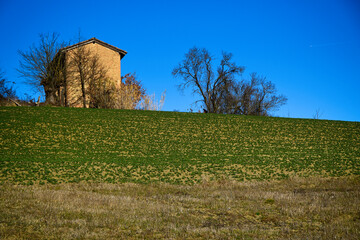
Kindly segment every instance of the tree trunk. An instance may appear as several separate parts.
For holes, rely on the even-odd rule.
[[[48,104],[55,105],[56,103],[56,91],[55,91],[52,89],[48,88],[44,86],[45,96],[46,98],[45,102]]]
[[[82,70],[80,68],[80,79],[81,83],[82,95],[83,104],[83,108],[86,108],[86,98],[85,85],[85,81]]]
[[[8,98],[9,100],[16,104],[16,106],[21,106],[19,103],[14,100],[10,98]]]
[[[64,67],[64,73],[63,71],[64,76],[62,77],[64,77],[63,81],[64,91],[64,106],[67,107],[69,106],[68,102],[67,91],[67,74],[66,63]]]

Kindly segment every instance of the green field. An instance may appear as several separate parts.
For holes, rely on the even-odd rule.
[[[360,176],[360,122],[351,122],[319,120],[206,114],[124,110],[86,109],[46,107],[0,107],[0,183],[35,184],[77,182],[117,183],[126,182],[144,183],[161,182],[176,184],[189,184],[222,179],[242,181],[251,180],[283,179],[300,176],[327,177]]]
[[[167,112],[42,107],[1,107],[0,112],[0,239],[360,239],[360,123],[334,121]]]

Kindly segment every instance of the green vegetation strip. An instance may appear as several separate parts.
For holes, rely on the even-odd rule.
[[[187,113],[122,110],[61,108],[41,107],[35,108],[25,107],[0,107],[0,183],[8,182],[22,184],[62,183],[67,182],[138,182],[142,183],[161,182],[180,184],[192,184],[204,181],[220,179],[248,180],[281,179],[297,176],[343,176],[360,175],[360,123],[356,122],[241,116]]]

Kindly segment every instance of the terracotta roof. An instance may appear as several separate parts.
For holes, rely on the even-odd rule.
[[[92,43],[96,43],[108,48],[119,53],[121,56],[121,60],[127,53],[127,52],[123,50],[111,45],[104,42],[95,38],[91,38],[91,39],[86,40],[73,45],[62,48],[60,51],[68,51],[78,47],[86,45]]]

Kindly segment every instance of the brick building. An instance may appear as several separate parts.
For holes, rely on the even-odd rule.
[[[65,68],[68,74],[65,74],[66,89],[61,89],[65,94],[61,95],[67,97],[63,97],[62,102],[66,105],[73,107],[82,107],[83,105],[81,101],[79,101],[81,92],[81,86],[79,81],[74,80],[74,76],[70,74],[71,70],[69,64],[71,58],[75,51],[80,49],[77,48],[82,48],[87,51],[98,57],[99,63],[103,66],[106,71],[106,76],[118,89],[121,85],[121,61],[123,57],[128,53],[123,50],[99,40],[95,38],[90,39],[67,47],[61,49],[60,51],[65,58]],[[88,107],[88,99],[87,102]]]

